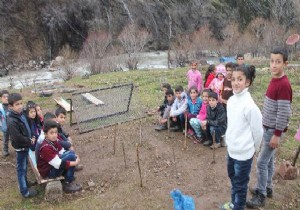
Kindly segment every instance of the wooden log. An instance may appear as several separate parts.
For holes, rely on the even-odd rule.
[[[85,99],[94,104],[97,106],[99,105],[103,105],[104,103],[104,102],[100,100],[91,94],[89,93],[83,93],[85,94],[81,94]]]

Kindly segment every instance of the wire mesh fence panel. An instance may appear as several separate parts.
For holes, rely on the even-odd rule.
[[[139,93],[138,88],[134,88],[134,84],[125,84],[121,85],[117,85],[109,87],[101,88],[85,92],[72,93],[72,102],[73,108],[75,115],[75,120],[78,124],[80,133],[84,133],[107,126],[132,120],[141,118],[145,116],[142,105],[139,100]]]

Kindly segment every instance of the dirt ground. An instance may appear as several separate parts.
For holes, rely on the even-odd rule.
[[[156,209],[173,209],[173,204],[170,195],[170,191],[175,188],[180,189],[184,194],[192,196],[195,201],[197,210],[204,210],[219,209],[221,204],[230,200],[230,182],[227,175],[226,162],[226,148],[221,148],[216,151],[216,164],[211,164],[213,154],[211,149],[198,144],[194,145],[192,140],[187,140],[187,150],[183,150],[184,137],[183,133],[170,133],[170,138],[167,131],[158,132],[154,131],[154,118],[142,119],[142,134],[140,152],[140,159],[143,187],[140,187],[140,182],[137,164],[136,144],[140,142],[139,121],[128,122],[117,126],[116,145],[116,150],[114,155],[114,126],[79,135],[75,125],[70,128],[66,125],[66,130],[70,131],[71,135],[75,144],[75,148],[81,159],[81,163],[84,164],[84,170],[76,173],[76,182],[82,183],[84,188],[83,192],[73,195],[64,195],[68,209],[135,209],[139,210]],[[274,199],[268,199],[265,209],[300,209],[300,196],[294,192],[299,192],[300,183],[299,179],[291,181],[274,180]],[[17,191],[16,171],[14,167],[15,163],[15,154],[10,146],[10,156],[6,158],[0,157],[0,188],[4,194],[9,189],[13,188]],[[250,184],[252,187],[255,182],[255,170],[256,160],[253,161]],[[125,169],[122,142],[124,146],[127,167]],[[44,202],[41,198],[33,201],[39,204]],[[33,179],[32,171],[29,171],[29,178]],[[89,186],[88,182],[93,182],[96,186]],[[0,208],[7,209],[5,205]]]

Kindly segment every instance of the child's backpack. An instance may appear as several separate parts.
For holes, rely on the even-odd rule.
[[[193,198],[189,196],[185,195],[182,194],[180,190],[176,189],[175,189],[170,193],[173,200],[174,206],[174,210],[195,210],[195,204]]]
[[[3,132],[7,132],[7,127],[6,118],[6,114],[5,112],[2,104],[0,104],[0,118],[1,116],[0,123],[0,127],[2,131]]]

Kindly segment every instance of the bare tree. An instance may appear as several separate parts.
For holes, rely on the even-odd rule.
[[[112,41],[111,37],[107,32],[103,31],[99,31],[97,32],[90,32],[85,42],[82,50],[80,54],[80,57],[85,58],[87,58],[91,66],[91,72],[92,74],[96,74],[105,71],[102,64],[102,60],[105,56],[108,48]]]
[[[139,30],[136,24],[130,24],[125,27],[121,33],[118,38],[120,41],[125,51],[128,56],[127,65],[130,70],[135,69],[137,69],[137,66],[139,61],[137,57],[137,53],[141,52],[148,41],[150,36],[149,32],[145,30]]]
[[[272,48],[276,46],[283,46],[285,43],[285,39],[287,30],[286,30],[285,26],[282,25],[274,21],[270,22],[268,22],[266,26],[266,30],[264,31],[263,38],[263,47],[264,45],[265,54],[269,53]]]
[[[183,34],[181,35],[177,35],[175,39],[175,41],[172,45],[172,48],[175,54],[175,58],[174,59],[176,63],[177,66],[184,67],[189,61],[190,55],[192,51],[192,46],[191,35],[187,34]]]
[[[238,29],[238,24],[234,22],[232,22],[227,25],[226,26],[223,31],[224,39],[223,44],[222,42],[223,47],[222,48],[222,55],[229,55],[236,54],[237,52],[236,46],[235,44],[236,40],[240,37],[240,33]]]
[[[214,39],[208,25],[204,25],[192,34],[192,39],[191,37],[192,43],[193,43],[191,47],[192,47],[194,54],[194,58],[198,59],[204,56],[205,56],[205,51],[211,51],[216,49],[220,47],[218,44],[217,40]]]

